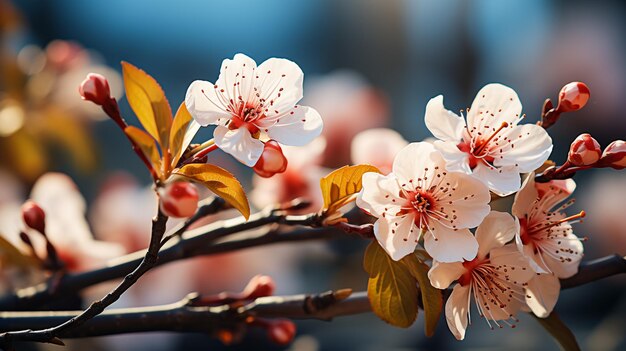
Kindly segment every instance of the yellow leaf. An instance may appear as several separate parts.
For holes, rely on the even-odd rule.
[[[170,138],[169,145],[170,151],[172,156],[172,160],[171,162],[172,168],[175,168],[180,158],[184,151],[182,150],[184,138],[190,124],[192,120],[192,117],[188,111],[184,102],[180,106],[177,112],[172,125],[169,138]]]
[[[162,89],[155,79],[142,70],[126,62],[122,62],[124,84],[128,101],[132,109],[147,132],[160,144],[162,149],[167,149],[169,141],[169,134],[172,122],[172,115],[170,106]]]
[[[14,266],[20,268],[36,268],[37,264],[36,260],[30,256],[25,255],[17,248],[7,240],[0,234],[0,261],[2,262],[2,266]]]
[[[400,261],[393,261],[375,239],[366,249],[364,260],[364,268],[369,273],[368,288],[368,295],[373,312],[381,319],[395,326],[407,328],[414,323],[418,313],[418,291],[416,280],[412,275],[406,265]]]
[[[574,335],[571,331],[563,322],[556,313],[553,311],[548,317],[544,318],[540,318],[535,316],[535,319],[541,324],[543,328],[551,334],[555,340],[561,347],[564,351],[580,351],[580,348]]]
[[[362,189],[362,175],[368,172],[372,172],[381,173],[376,167],[369,165],[357,165],[355,166],[345,166],[332,172],[320,180],[320,184],[324,202],[324,211],[329,214],[336,212],[340,208],[353,200],[354,196]]]
[[[153,137],[148,134],[142,130],[136,127],[132,126],[127,126],[124,131],[137,145],[145,156],[149,160],[157,174],[157,175],[161,175],[161,161],[158,149],[156,142]]]
[[[428,277],[429,266],[420,261],[415,254],[410,254],[401,260],[408,268],[413,277],[417,280],[421,294],[422,304],[424,311],[425,327],[425,334],[429,337],[433,336],[442,311],[443,303],[442,291],[432,286]]]
[[[250,213],[250,209],[247,197],[241,185],[234,175],[224,169],[214,165],[206,164],[188,164],[179,169],[176,173],[204,184],[206,187],[217,195],[221,197],[233,207],[237,209],[248,220]]]

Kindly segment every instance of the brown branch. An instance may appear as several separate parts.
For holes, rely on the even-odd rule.
[[[370,308],[366,293],[362,292],[351,294],[351,290],[345,289],[317,294],[307,294],[287,296],[273,296],[259,298],[242,306],[233,305],[203,306],[196,306],[192,303],[196,298],[192,294],[177,303],[159,306],[138,308],[113,309],[105,311],[79,327],[61,332],[58,337],[67,338],[76,338],[153,331],[197,332],[210,333],[244,324],[248,317],[261,318],[270,318],[279,317],[293,319],[308,319],[329,320],[334,317],[369,312]],[[19,330],[29,328],[49,328],[77,315],[80,311],[60,311],[56,312],[0,312],[0,331]]]

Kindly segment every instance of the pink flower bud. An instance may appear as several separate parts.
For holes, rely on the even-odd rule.
[[[579,110],[585,106],[590,96],[590,91],[588,87],[584,83],[580,82],[571,82],[564,86],[561,90],[559,94],[559,98],[557,107],[555,111],[562,112],[566,112],[575,111]]]
[[[110,92],[109,84],[106,78],[99,74],[93,73],[89,73],[85,79],[79,87],[79,92],[81,96],[84,100],[91,101],[97,105],[101,106],[111,99]]]
[[[578,136],[571,144],[568,156],[568,162],[576,166],[589,166],[595,164],[600,158],[602,153],[600,144],[588,133],[585,133]]]
[[[30,228],[34,229],[43,234],[45,234],[45,213],[41,207],[32,200],[27,200],[22,206],[21,210],[24,223]]]
[[[252,300],[260,297],[271,296],[274,292],[275,288],[275,284],[272,278],[268,276],[264,275],[257,275],[251,279],[245,288],[242,293],[243,299],[247,299]]]
[[[292,321],[284,319],[280,319],[271,321],[268,326],[268,335],[271,340],[276,344],[284,346],[290,344],[293,340],[295,336],[296,332],[296,326]]]
[[[266,178],[272,177],[274,174],[282,173],[286,170],[288,162],[282,151],[280,145],[275,140],[271,140],[265,143],[263,153],[252,169],[260,176]]]
[[[602,155],[600,162],[603,166],[610,167],[617,169],[622,169],[626,168],[626,142],[622,140],[615,140],[606,147]]]
[[[188,182],[179,181],[177,182],[168,183],[164,188],[159,189],[160,203],[160,208],[162,212],[168,216],[176,218],[186,218],[191,216],[197,211],[199,195],[194,185]]]

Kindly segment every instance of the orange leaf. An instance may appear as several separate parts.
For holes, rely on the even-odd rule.
[[[250,207],[245,193],[239,181],[229,172],[224,169],[214,165],[208,164],[188,164],[179,169],[176,174],[195,180],[203,184],[210,190],[221,197],[233,207],[237,209],[247,220],[250,214]]]
[[[323,210],[329,215],[334,213],[340,208],[353,200],[354,196],[362,189],[362,174],[369,172],[381,173],[376,167],[369,165],[356,165],[354,166],[346,166],[339,168],[320,180],[320,186],[323,194],[324,206]]]
[[[185,136],[193,119],[188,111],[184,102],[180,106],[175,116],[170,133],[170,137],[169,146],[172,157],[171,164],[174,169],[184,151],[183,149]]]
[[[172,115],[170,106],[166,97],[162,89],[155,79],[142,70],[126,62],[122,62],[124,84],[128,101],[132,109],[145,129],[161,146],[163,150],[167,149],[169,141],[169,135],[172,122]]]
[[[136,127],[132,126],[127,126],[124,131],[139,148],[146,157],[149,160],[157,174],[157,175],[161,175],[161,161],[157,145],[155,139],[147,133],[140,129]]]

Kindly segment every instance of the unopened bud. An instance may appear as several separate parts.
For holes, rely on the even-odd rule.
[[[557,107],[555,111],[562,112],[568,112],[575,111],[579,110],[585,106],[590,96],[590,91],[586,84],[579,82],[571,82],[564,86],[561,90],[559,94],[559,98]]]
[[[28,200],[23,204],[21,209],[23,221],[27,227],[34,229],[43,234],[45,234],[45,213],[41,207],[32,200]]]
[[[600,159],[602,152],[600,144],[588,133],[580,134],[572,143],[568,155],[568,162],[576,166],[589,166],[595,164]]]
[[[622,169],[626,168],[626,142],[622,140],[615,140],[606,147],[602,155],[600,162],[602,166],[609,167],[616,169]]]
[[[197,190],[194,185],[188,182],[179,181],[177,182],[168,183],[164,188],[159,189],[160,203],[160,209],[166,216],[177,218],[185,218],[190,217],[197,211],[199,196]]]
[[[274,292],[275,288],[275,284],[272,278],[268,276],[264,275],[257,275],[251,279],[247,285],[242,292],[242,296],[246,299],[252,300],[260,297],[271,296]]]
[[[265,143],[263,153],[252,169],[261,177],[268,178],[274,175],[285,171],[288,163],[286,157],[285,157],[279,144],[275,140],[271,140]]]
[[[268,335],[271,340],[276,344],[284,346],[290,344],[293,340],[295,336],[296,332],[296,326],[292,321],[284,319],[280,319],[269,322],[268,329]]]
[[[110,92],[109,84],[106,78],[99,74],[93,73],[89,73],[83,82],[79,85],[79,92],[81,96],[84,100],[90,101],[96,104],[101,106],[111,99]]]

